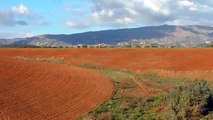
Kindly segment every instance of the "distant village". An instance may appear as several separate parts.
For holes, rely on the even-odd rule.
[[[211,47],[213,45],[213,41],[206,41],[198,43],[172,43],[170,44],[162,42],[156,41],[143,41],[133,40],[129,42],[121,42],[117,44],[114,45],[102,43],[98,44],[90,45],[83,44],[73,45],[63,44],[59,46],[57,45],[53,45],[49,47],[58,47],[65,48],[63,47],[72,48],[191,48],[196,47],[200,48]]]
[[[14,47],[39,48],[198,48],[213,47],[213,41],[209,41],[189,42],[173,42],[163,41],[163,42],[156,40],[133,40],[126,42],[120,42],[116,44],[111,45],[113,44],[100,43],[89,45],[84,44],[80,44],[74,45],[62,42],[52,42],[43,40],[41,43],[41,41],[28,44],[20,45],[22,44],[12,45],[6,45],[0,46],[1,47]]]

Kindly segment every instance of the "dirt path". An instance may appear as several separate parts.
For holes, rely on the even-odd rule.
[[[143,94],[144,97],[149,97],[154,95],[159,92],[162,92],[162,90],[160,89],[149,87],[145,85],[141,82],[140,83],[134,75],[130,77],[136,85],[138,85],[140,89]]]

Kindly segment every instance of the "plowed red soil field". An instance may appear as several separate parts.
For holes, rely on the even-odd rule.
[[[47,57],[61,58],[70,63],[70,64],[85,65],[93,65],[102,67],[123,69],[132,70],[139,72],[156,71],[161,74],[159,75],[166,76],[189,77],[195,79],[197,78],[202,79],[200,78],[208,79],[213,81],[213,48],[203,49],[195,48],[197,49],[0,49],[0,56],[6,56],[10,57],[21,56],[39,58],[49,58]]]
[[[24,49],[17,52],[14,50],[1,50],[0,57],[0,119],[3,120],[68,120],[72,120],[96,107],[105,100],[110,98],[112,92],[113,86],[112,82],[107,78],[97,73],[92,71],[70,66],[44,63],[12,59],[3,57],[4,55],[6,56],[12,53],[15,55],[35,55],[34,53],[30,54],[30,50],[24,50]],[[37,51],[36,54],[42,53],[44,51],[36,50],[31,51]],[[51,52],[51,50],[46,50],[46,52]]]
[[[140,71],[157,69],[172,70],[182,71],[191,70],[213,70],[213,49],[0,49],[0,56],[18,56],[41,57],[53,57],[57,58],[58,57],[63,58],[73,64],[89,65],[93,65],[105,67],[116,68],[123,68],[135,70],[142,70]]]

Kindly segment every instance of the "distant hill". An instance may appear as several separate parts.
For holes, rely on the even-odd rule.
[[[81,44],[90,45],[101,44],[101,43],[105,44],[116,45],[120,43],[131,43],[131,41],[144,41],[151,44],[156,43],[174,45],[180,44],[189,45],[195,45],[208,44],[213,42],[213,27],[195,25],[189,26],[182,26],[166,25],[162,25],[160,26],[152,26],[136,28],[123,29],[109,30],[99,31],[89,32],[74,34],[67,35],[63,34],[57,35],[41,35],[27,38],[5,39],[0,39],[0,45],[25,45],[48,46],[61,46],[76,45]]]

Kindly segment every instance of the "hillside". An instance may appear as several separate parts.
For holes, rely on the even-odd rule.
[[[97,31],[81,33],[67,35],[63,34],[57,35],[41,35],[28,38],[5,39],[0,40],[0,45],[24,45],[47,46],[66,46],[82,44],[87,45],[95,45],[99,44],[114,45],[130,45],[134,44],[139,45],[151,45],[153,44],[166,45],[197,46],[202,46],[208,44],[212,44],[213,40],[213,27],[193,25],[194,26],[181,26],[167,25],[163,25],[161,26],[153,26],[136,28],[122,29],[111,30]]]

